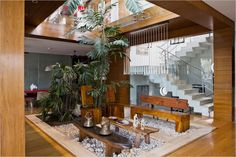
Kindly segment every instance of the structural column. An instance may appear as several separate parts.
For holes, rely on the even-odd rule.
[[[234,49],[233,51],[234,32],[233,28],[229,27],[227,28],[214,30],[214,84],[214,120],[220,121],[231,122],[232,122],[233,118],[233,85],[233,57]]]
[[[1,0],[0,3],[0,125],[0,156],[25,156],[25,140],[24,117],[24,53],[24,0],[18,0],[14,1],[12,0]]]

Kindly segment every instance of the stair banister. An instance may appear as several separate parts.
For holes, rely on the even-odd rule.
[[[172,53],[170,52],[174,50],[179,46],[177,45],[173,48],[170,50],[165,49],[162,47],[157,45],[157,47],[161,49],[162,50],[161,55],[164,56],[165,67],[167,67],[168,64],[167,62],[167,58],[169,60],[171,55],[178,59],[185,64],[195,69],[196,69],[201,72],[202,75],[205,75],[205,72],[201,69],[197,67],[190,64],[184,60]],[[174,72],[177,77],[179,73],[178,72],[178,64],[175,69],[174,67],[175,72]],[[203,78],[199,78],[202,83],[202,89],[204,86],[204,82]],[[210,91],[213,92],[213,90],[206,86],[204,87],[206,88]],[[171,71],[167,70],[166,71],[165,73],[167,74]],[[163,45],[163,46],[167,44],[169,42],[165,42]],[[194,74],[193,72],[190,73]],[[192,40],[191,37],[190,40]],[[199,76],[197,75],[196,75],[197,77]],[[169,68],[165,68],[167,69]]]

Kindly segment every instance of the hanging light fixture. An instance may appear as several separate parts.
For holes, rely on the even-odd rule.
[[[46,66],[44,71],[48,72],[52,70],[55,65],[50,65]]]

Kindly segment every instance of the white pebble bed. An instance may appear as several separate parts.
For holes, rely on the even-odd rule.
[[[141,139],[141,144],[139,148],[134,148],[134,147],[129,151],[125,150],[121,152],[123,153],[117,154],[113,154],[113,157],[135,157],[145,152],[147,152],[155,148],[159,148],[163,146],[166,142],[163,140],[150,138],[150,144],[145,144],[143,136]],[[176,137],[185,134],[189,133],[197,129],[197,128],[192,127],[187,131],[183,133],[179,133],[175,132],[175,124],[171,122],[168,122],[164,120],[157,120],[149,117],[145,117],[145,125],[148,126],[158,128],[160,129],[160,132],[164,132],[166,134],[171,137]],[[92,138],[85,138],[81,143],[85,148],[94,153],[99,157],[104,157],[105,153],[104,148],[105,148],[104,144],[96,139]],[[55,126],[56,129],[65,135],[77,140],[78,142],[79,133],[79,129],[77,128],[72,124],[67,124],[65,125]],[[116,133],[128,138],[132,143],[134,142],[135,134],[122,129],[119,129],[119,132]],[[111,130],[113,130],[114,132],[115,127],[111,125]]]
[[[71,123],[70,124],[66,124],[55,126],[54,127],[54,128],[63,134],[73,139],[76,138],[80,137],[79,136],[79,129],[76,127]]]
[[[175,137],[190,133],[196,130],[198,128],[191,126],[190,125],[190,129],[184,132],[180,133],[176,132],[175,129],[175,123],[173,122],[169,122],[165,120],[160,119],[158,120],[154,119],[150,117],[144,117],[145,121],[145,126],[149,126],[151,127],[158,128],[161,130],[158,132],[163,132],[170,137]]]

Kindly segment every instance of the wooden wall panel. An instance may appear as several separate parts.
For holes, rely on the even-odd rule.
[[[2,153],[1,149],[2,147],[2,142],[4,141],[1,140],[2,138],[2,125],[1,116],[0,114],[0,157]]]
[[[118,57],[117,56],[116,60],[114,59],[111,64],[110,68],[110,72],[108,76],[108,81],[125,81],[123,80],[129,81],[129,75],[124,75],[123,72],[124,67],[123,66],[123,60]],[[129,87],[120,87],[116,92],[116,102],[119,103],[126,104],[130,104],[130,92]]]
[[[233,106],[233,70],[232,72],[233,66],[233,46],[234,32],[232,28],[224,28],[226,29],[214,30],[214,61],[215,65],[214,80],[214,120],[222,120],[231,122],[233,118],[233,110],[232,112]]]
[[[34,28],[36,27],[42,22],[49,16],[65,2],[65,0],[61,0],[59,1],[57,0],[51,1],[47,0],[49,1],[44,0],[44,1],[41,0],[36,3],[32,1],[26,0],[25,1],[25,21],[26,27],[29,26],[33,27]]]
[[[1,124],[2,126],[0,131],[1,133],[1,152],[0,156],[25,156],[25,147],[24,112],[24,0],[8,1],[4,1],[0,1],[0,106]]]

